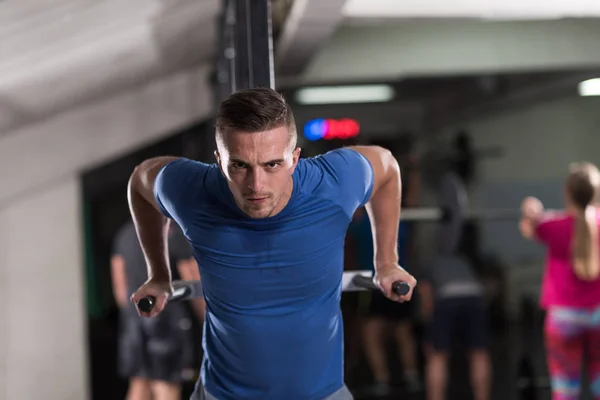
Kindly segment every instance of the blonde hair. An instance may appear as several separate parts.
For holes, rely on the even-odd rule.
[[[594,206],[600,186],[600,172],[595,165],[586,162],[572,163],[569,168],[569,173],[566,184],[567,193],[572,204],[577,210],[575,217],[574,236],[571,246],[573,267],[577,277],[583,280],[596,280],[600,275],[600,262],[598,238],[598,226],[595,206]]]

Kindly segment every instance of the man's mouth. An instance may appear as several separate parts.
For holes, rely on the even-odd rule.
[[[268,198],[268,196],[264,196],[262,197],[247,197],[246,199],[251,202],[254,203],[260,203],[267,200]]]

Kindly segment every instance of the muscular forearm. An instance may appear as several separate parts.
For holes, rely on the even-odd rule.
[[[379,266],[394,264],[398,263],[398,230],[400,217],[401,201],[401,183],[400,170],[397,162],[390,153],[389,156],[390,159],[383,162],[385,166],[385,178],[372,197],[366,207],[370,217],[373,232],[375,252],[375,269]]]
[[[168,236],[169,220],[150,202],[154,200],[148,199],[148,180],[143,169],[138,167],[131,176],[128,188],[128,196],[130,211],[135,224],[139,240],[144,253],[147,265],[149,278],[162,279],[171,279],[171,275],[169,263],[167,238]]]

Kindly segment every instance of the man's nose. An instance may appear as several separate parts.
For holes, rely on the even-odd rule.
[[[257,192],[258,192],[262,189],[264,177],[264,173],[260,168],[256,168],[251,170],[248,176],[248,187]]]

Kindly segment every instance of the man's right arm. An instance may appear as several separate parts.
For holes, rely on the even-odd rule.
[[[178,158],[174,157],[159,157],[144,161],[136,167],[130,178],[128,188],[128,199],[131,214],[136,227],[137,235],[144,253],[148,271],[148,282],[132,295],[132,301],[136,303],[143,297],[152,296],[156,297],[156,304],[150,314],[139,313],[146,316],[155,316],[165,307],[168,296],[172,290],[171,286],[171,275],[169,263],[167,239],[168,238],[169,220],[162,212],[154,196],[154,185],[159,172],[168,164]]]
[[[130,210],[143,251],[146,258],[149,278],[165,279],[171,276],[169,265],[167,239],[168,235],[169,219],[162,213],[154,195],[154,185],[157,176],[164,166],[177,158],[173,157],[160,157],[147,160],[136,167],[129,180],[128,195]]]
[[[169,263],[168,242],[169,220],[173,219],[184,229],[190,226],[190,217],[194,215],[197,207],[202,207],[205,192],[205,177],[212,166],[199,162],[179,157],[159,157],[145,161],[136,168],[132,174],[129,183],[128,196],[131,213],[148,268],[148,281],[137,290],[132,297],[132,301],[136,303],[143,298],[149,296],[155,297],[156,301],[151,313],[138,312],[145,316],[154,316],[162,311],[172,290],[171,281],[171,269]]]

